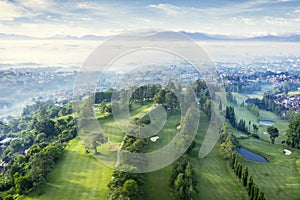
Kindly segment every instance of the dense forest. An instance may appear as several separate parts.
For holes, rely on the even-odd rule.
[[[21,118],[13,121],[6,125],[2,124],[5,128],[3,133],[9,138],[12,138],[9,143],[7,148],[2,153],[2,161],[6,164],[1,169],[0,182],[1,198],[6,199],[10,199],[29,192],[33,190],[38,190],[47,180],[47,174],[51,171],[64,149],[68,141],[74,138],[77,134],[72,114],[71,104],[68,104],[62,107],[49,104],[49,102],[41,103],[40,102],[34,105],[26,107]]]

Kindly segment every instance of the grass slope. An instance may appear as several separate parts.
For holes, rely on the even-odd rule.
[[[289,156],[284,155],[283,150],[286,146],[279,144],[286,139],[285,135],[288,128],[288,121],[279,119],[274,113],[260,109],[260,115],[258,118],[244,108],[235,105],[236,119],[246,119],[246,125],[249,120],[256,123],[260,120],[270,120],[275,122],[274,126],[278,128],[280,134],[276,141],[275,145],[271,144],[270,139],[268,134],[264,134],[267,130],[268,126],[260,125],[259,126],[258,136],[262,139],[258,140],[251,137],[247,139],[240,139],[239,141],[242,146],[269,159],[269,163],[261,163],[249,161],[244,159],[240,156],[239,157],[244,166],[249,167],[249,172],[253,177],[255,182],[265,194],[266,199],[300,199],[300,163],[300,153],[296,150],[292,150],[293,153]],[[243,135],[243,134],[230,126],[230,130],[237,136]],[[248,97],[243,95],[234,93],[235,97],[239,100]]]
[[[234,177],[229,172],[227,168],[226,162],[219,152],[219,144],[216,145],[211,153],[206,158],[202,159],[198,159],[198,152],[209,124],[209,121],[205,115],[201,112],[198,133],[196,137],[196,146],[191,155],[191,161],[195,170],[195,174],[198,184],[197,184],[199,192],[197,199],[244,199],[244,195],[239,184]],[[168,187],[168,183],[172,168],[172,166],[169,166],[160,170],[146,174],[146,184],[144,189],[145,193],[144,200],[157,199],[165,200],[172,199],[170,193],[170,188]],[[165,140],[164,136],[169,140],[170,138],[164,135],[170,136],[176,135],[176,125],[180,119],[180,115],[170,115],[166,124],[165,123],[166,131],[165,129],[159,134],[160,138],[158,141]],[[154,144],[149,147],[151,149],[164,144],[164,142],[160,143]]]
[[[160,200],[167,200],[172,199],[169,186],[168,187],[169,182],[169,178],[171,174],[172,168],[171,164],[170,166],[164,168],[160,170],[148,173],[145,174],[146,182],[146,183],[144,187],[144,195],[143,199],[146,200],[151,200],[155,199]]]
[[[109,197],[108,189],[107,184],[111,178],[112,170],[104,166],[91,155],[87,155],[83,146],[80,140],[78,138],[71,140],[69,145],[66,149],[62,156],[57,163],[55,167],[48,177],[48,182],[40,191],[40,195],[36,192],[32,193],[23,199],[28,200],[33,200],[37,199],[41,200],[68,199],[84,199],[88,200],[108,199]]]
[[[248,149],[260,154],[270,159],[268,163],[261,163],[249,161],[244,159],[240,156],[239,157],[242,163],[249,168],[249,172],[253,177],[255,182],[259,187],[265,194],[266,199],[300,199],[300,176],[299,172],[300,168],[299,163],[299,155],[300,155],[298,150],[292,150],[292,154],[289,156],[284,155],[283,150],[287,146],[279,145],[274,145],[268,142],[263,141],[252,138],[240,140],[240,144]]]
[[[235,111],[236,117],[237,120],[244,119],[246,122],[247,127],[250,120],[251,124],[255,123],[259,128],[258,133],[259,137],[263,139],[264,140],[270,141],[269,135],[268,134],[264,134],[264,132],[266,133],[267,132],[267,128],[268,126],[263,125],[259,125],[258,122],[260,120],[268,120],[273,121],[276,123],[273,125],[279,129],[279,137],[275,139],[277,140],[274,142],[280,143],[284,140],[286,139],[285,135],[288,128],[288,121],[279,119],[277,115],[271,112],[263,110],[259,110],[260,114],[258,118],[249,111],[244,107],[241,107],[236,105],[230,104],[230,105],[235,107]],[[237,94],[239,93],[234,93],[234,95],[237,99],[238,102],[242,102],[241,101],[246,99],[248,95]],[[252,125],[251,126],[251,132],[252,130]]]
[[[158,171],[150,172],[145,174],[146,179],[146,183],[144,189],[145,194],[144,197],[145,200],[159,199],[163,200],[172,199],[169,186],[168,187],[169,182],[169,178],[171,174],[172,169],[172,165],[170,165]],[[149,142],[149,144],[146,149],[147,152],[158,150],[167,145],[174,137],[177,133],[177,129],[176,128],[178,124],[180,121],[180,115],[179,113],[175,114],[172,114],[168,113],[168,117],[164,127],[158,134],[159,138],[156,142]]]
[[[199,126],[198,133],[195,139],[196,146],[192,152],[190,157],[194,168],[196,177],[198,184],[197,184],[199,192],[197,199],[244,199],[244,195],[241,188],[236,179],[230,172],[227,168],[227,164],[224,158],[219,151],[220,145],[218,142],[213,149],[205,158],[201,159],[198,158],[198,153],[200,148],[207,129],[209,124],[209,120],[206,115],[202,113],[200,116],[200,121]]]
[[[196,175],[198,184],[197,184],[199,192],[197,199],[244,199],[244,195],[241,187],[238,183],[236,178],[228,171],[226,163],[224,159],[220,154],[218,150],[218,144],[213,150],[207,157],[203,159],[199,159],[195,157],[192,158],[192,163],[195,170]]]

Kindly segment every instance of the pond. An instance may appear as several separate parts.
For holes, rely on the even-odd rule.
[[[242,155],[245,159],[256,162],[261,162],[265,163],[269,161],[268,160],[261,156],[246,149],[242,147],[238,147],[237,150],[238,153]]]
[[[275,122],[268,120],[259,120],[259,123],[260,125],[271,126],[275,124]]]

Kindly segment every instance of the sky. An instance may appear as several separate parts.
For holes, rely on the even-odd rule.
[[[37,37],[51,37],[55,35],[70,35],[74,36],[93,35],[110,36],[130,30],[134,30],[144,28],[160,28],[178,31],[199,32],[211,34],[217,34],[237,36],[281,35],[300,34],[300,0],[215,0],[173,1],[155,0],[135,1],[129,0],[105,1],[87,0],[89,1],[75,0],[68,0],[64,1],[54,0],[0,0],[0,33],[25,35]]]

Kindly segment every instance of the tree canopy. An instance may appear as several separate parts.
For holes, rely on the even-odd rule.
[[[274,145],[275,140],[279,135],[279,130],[275,127],[273,126],[269,126],[267,129],[268,134],[269,132],[270,138],[271,140]]]
[[[289,127],[287,131],[287,144],[292,147],[295,147],[300,148],[300,117],[294,120],[289,123]]]

